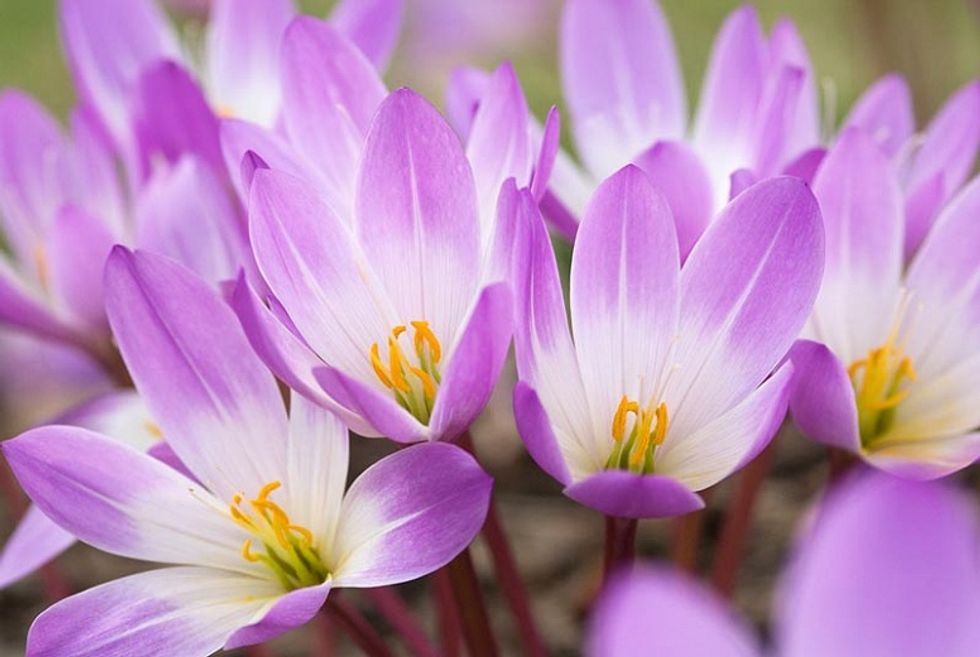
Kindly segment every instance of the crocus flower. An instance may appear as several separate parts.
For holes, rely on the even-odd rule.
[[[779,365],[809,313],[820,280],[823,236],[817,203],[802,181],[782,176],[755,185],[737,196],[704,234],[681,269],[670,207],[639,168],[629,164],[600,185],[585,212],[572,257],[570,288],[572,342],[551,242],[530,197],[518,205],[531,225],[528,251],[514,258],[527,266],[517,279],[516,349],[519,380],[513,396],[518,429],[537,464],[564,485],[566,496],[614,517],[649,517],[679,514],[699,508],[704,503],[695,492],[713,485],[753,458],[768,442],[784,418],[791,365]]]
[[[222,123],[222,144],[228,169],[236,173],[243,169],[243,159],[249,152],[271,168],[288,172],[315,185],[322,197],[346,222],[353,223],[356,175],[372,119],[388,92],[375,67],[350,39],[328,22],[302,16],[291,23],[284,36],[282,51],[282,111],[284,136],[242,119],[228,119]],[[533,172],[535,192],[543,193],[557,146],[557,114],[553,112],[541,136],[532,138],[527,104],[515,72],[509,64],[502,65],[491,77],[465,151],[475,178],[483,237],[489,239],[500,188],[505,179],[513,177],[520,186],[531,185]],[[247,180],[241,181],[242,198],[246,201],[250,170],[247,166]]]
[[[934,483],[907,482],[880,474],[866,474],[831,494],[797,547],[795,558],[782,579],[773,630],[774,648],[764,652],[746,624],[719,599],[682,574],[659,567],[644,566],[631,573],[620,573],[602,594],[590,624],[586,647],[586,657],[669,655],[673,657],[762,657],[922,657],[926,655],[965,657],[975,655],[980,635],[976,621],[980,606],[980,570],[976,556],[980,532],[974,505],[956,490]]]
[[[859,129],[846,131],[820,167],[813,186],[823,212],[827,235],[826,266],[820,294],[804,335],[809,338],[794,347],[791,356],[798,373],[790,407],[798,428],[815,440],[856,453],[878,467],[909,477],[939,477],[964,467],[980,457],[980,408],[975,401],[980,378],[980,286],[976,255],[980,246],[980,227],[975,219],[980,209],[980,179],[970,183],[944,209],[906,271],[903,267],[904,222],[902,196],[893,167],[871,139]]]
[[[201,157],[181,151],[177,144],[162,140],[174,164],[157,167],[143,184],[135,184],[131,201],[116,171],[116,161],[86,107],[73,114],[70,135],[32,98],[11,89],[0,94],[0,232],[11,250],[0,255],[0,322],[46,339],[69,344],[103,360],[111,351],[102,295],[102,267],[112,245],[118,242],[134,244],[178,258],[214,283],[233,277],[240,268],[245,248],[245,230],[220,175]],[[171,80],[172,70],[165,68],[150,72]],[[176,135],[178,131],[163,127],[153,135]],[[170,95],[174,103],[186,97]]]
[[[194,69],[195,58],[184,55],[175,30],[154,0],[63,0],[60,9],[60,26],[72,73],[82,98],[94,107],[121,149],[128,140],[128,99],[144,70],[166,59]],[[211,7],[199,77],[214,108],[221,114],[239,116],[271,127],[277,121],[280,98],[278,56],[283,31],[296,13],[293,0],[213,0]],[[358,44],[377,66],[384,67],[396,42],[401,21],[402,0],[350,0],[338,4],[332,15],[333,23]]]
[[[473,176],[458,138],[434,108],[413,92],[404,88],[391,94],[381,105],[369,131],[357,179],[353,225],[347,223],[304,181],[277,170],[256,170],[249,203],[250,236],[258,266],[274,298],[270,310],[242,283],[233,300],[252,344],[274,372],[291,387],[334,411],[361,435],[383,435],[400,442],[452,439],[467,429],[488,400],[508,349],[512,329],[511,294],[506,282],[484,282],[485,263],[483,259],[507,249],[482,250]]]
[[[574,0],[565,4],[560,36],[562,81],[571,116],[572,133],[583,164],[580,168],[565,156],[560,157],[552,176],[553,197],[545,207],[546,215],[572,215],[557,225],[575,225],[597,183],[630,161],[640,165],[672,206],[683,259],[709,221],[732,195],[731,175],[741,170],[755,180],[777,174],[805,149],[818,144],[819,130],[816,90],[806,50],[791,21],[779,21],[767,41],[755,10],[750,5],[737,9],[727,18],[716,39],[694,123],[690,126],[682,79],[670,30],[657,4],[648,0]]]
[[[169,259],[117,248],[106,265],[109,318],[137,387],[189,475],[184,475],[145,454],[95,432],[60,425],[36,429],[4,443],[3,450],[22,485],[43,512],[81,540],[117,554],[171,566],[119,579],[61,601],[40,615],[31,627],[26,654],[33,656],[83,654],[193,657],[266,640],[305,622],[316,613],[333,587],[375,587],[414,579],[444,565],[470,542],[482,523],[489,499],[490,479],[464,450],[445,444],[426,444],[402,450],[373,464],[345,491],[348,463],[348,433],[337,417],[295,396],[288,417],[275,381],[250,349],[232,312],[209,286]]]
[[[921,135],[915,134],[915,122],[910,93],[904,78],[893,74],[882,77],[862,95],[844,121],[844,128],[857,127],[867,132],[891,160],[896,168],[899,183],[903,191],[905,216],[904,258],[910,260],[922,242],[942,208],[959,190],[972,171],[980,144],[980,81],[972,81],[953,94],[930,122]]]

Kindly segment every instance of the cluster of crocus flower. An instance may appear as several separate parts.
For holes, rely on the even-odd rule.
[[[13,89],[0,94],[0,316],[5,327],[76,350],[105,371],[86,402],[0,444],[10,468],[33,503],[0,555],[0,587],[27,575],[79,539],[109,553],[166,565],[59,600],[36,619],[28,636],[27,655],[203,655],[263,642],[309,621],[344,588],[379,588],[446,571],[470,649],[494,655],[467,549],[482,527],[529,656],[545,654],[493,507],[491,479],[474,456],[468,431],[489,401],[512,347],[518,375],[512,397],[516,428],[534,462],[562,485],[565,497],[607,516],[607,583],[594,612],[586,649],[595,657],[641,654],[755,655],[757,641],[695,585],[663,569],[628,569],[637,519],[685,516],[706,506],[702,493],[757,459],[788,419],[808,438],[864,460],[827,495],[790,568],[775,635],[779,655],[881,655],[970,654],[978,639],[969,621],[980,611],[975,521],[970,505],[946,483],[912,481],[950,476],[980,458],[980,331],[980,181],[967,182],[980,142],[980,85],[963,86],[918,137],[903,81],[884,77],[860,99],[837,134],[822,134],[813,67],[792,22],[779,21],[767,37],[752,7],[734,10],[717,36],[695,119],[691,124],[670,28],[652,0],[568,0],[560,24],[560,67],[579,161],[559,147],[559,112],[533,117],[513,66],[456,72],[449,85],[447,116],[411,88],[388,89],[382,78],[400,30],[402,1],[344,0],[328,20],[298,15],[290,0],[211,1],[202,53],[191,52],[154,0],[62,0],[61,29],[80,100],[67,132],[31,99]],[[398,447],[348,482],[350,442],[383,437]],[[567,298],[549,227],[573,242]],[[914,611],[932,584],[945,616]],[[935,581],[920,566],[921,559],[942,561]],[[378,638],[352,622],[371,655]]]

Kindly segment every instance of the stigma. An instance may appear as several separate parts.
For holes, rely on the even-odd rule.
[[[612,452],[607,460],[606,469],[620,469],[642,474],[651,474],[654,469],[654,452],[665,440],[669,424],[667,404],[661,402],[655,406],[652,401],[646,408],[640,407],[639,403],[624,395],[621,399],[613,418],[611,426],[611,433],[614,443]]]
[[[370,347],[370,360],[375,373],[382,384],[390,390],[398,404],[407,410],[423,424],[428,424],[431,415],[441,378],[439,366],[442,355],[441,344],[427,321],[411,321],[412,331],[410,346],[403,346],[403,337],[407,340],[409,329],[403,325],[395,325],[387,341],[387,354],[383,359],[380,345],[376,342]]]
[[[862,444],[867,447],[879,436],[886,432],[893,424],[896,408],[909,396],[909,385],[916,380],[916,371],[912,360],[897,343],[898,330],[907,304],[903,303],[899,310],[899,314],[884,344],[868,351],[866,356],[851,363],[847,371],[855,391],[859,427]]]
[[[270,499],[270,495],[282,485],[278,480],[264,485],[256,497],[246,503],[243,495],[236,495],[228,510],[234,522],[253,536],[242,543],[241,554],[246,561],[264,564],[288,591],[323,583],[330,574],[319,555],[313,534],[305,527],[292,523],[286,511],[279,505]]]

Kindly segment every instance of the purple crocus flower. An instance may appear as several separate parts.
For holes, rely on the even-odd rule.
[[[252,122],[232,119],[222,122],[222,144],[229,171],[245,170],[240,189],[245,200],[253,168],[248,161],[256,156],[266,165],[309,181],[342,219],[353,224],[356,176],[373,116],[388,93],[375,67],[354,43],[329,23],[309,17],[296,18],[286,30],[281,54],[283,135],[264,129]],[[465,151],[475,178],[482,236],[490,237],[500,186],[512,176],[520,186],[531,185],[533,175],[535,192],[543,193],[557,146],[557,114],[553,114],[540,138],[531,138],[528,106],[513,68],[504,63],[487,82],[485,96]]]
[[[507,269],[494,264],[494,257],[506,258],[507,248],[481,250],[481,234],[473,176],[459,140],[435,109],[414,92],[404,89],[392,93],[381,105],[369,131],[357,177],[353,224],[348,224],[322,200],[314,187],[284,172],[261,169],[255,171],[249,204],[251,241],[262,276],[274,296],[270,310],[242,283],[233,301],[254,348],[278,376],[302,394],[337,412],[354,431],[363,435],[383,435],[400,442],[452,439],[467,429],[488,400],[508,350],[512,327],[510,286],[485,273]],[[499,241],[507,245],[507,231],[498,231]]]
[[[767,40],[755,10],[748,5],[734,11],[725,21],[715,43],[695,119],[690,127],[682,79],[670,30],[657,4],[647,0],[574,0],[565,4],[560,36],[562,80],[571,115],[573,136],[583,164],[580,168],[562,153],[554,167],[551,189],[555,196],[545,206],[546,215],[562,220],[557,225],[575,225],[597,183],[628,162],[640,165],[672,206],[683,260],[710,220],[738,188],[730,179],[738,171],[755,181],[778,173],[807,148],[818,144],[819,130],[816,90],[806,50],[791,21],[779,21]]]
[[[821,291],[803,340],[790,353],[798,374],[791,400],[792,415],[802,431],[815,440],[859,454],[874,465],[900,475],[919,478],[939,477],[964,467],[980,457],[980,415],[975,392],[980,384],[980,288],[976,255],[980,249],[980,229],[975,218],[980,209],[980,178],[970,183],[944,209],[907,270],[903,269],[904,220],[902,195],[893,166],[867,134],[854,128],[844,132],[817,172],[814,189],[822,209],[827,235],[826,264]]]
[[[61,30],[73,76],[83,99],[94,106],[121,149],[128,140],[129,98],[143,71],[165,59],[193,68],[193,58],[183,56],[177,35],[163,11],[151,0],[62,0],[60,11]],[[239,116],[272,127],[278,119],[280,94],[278,61],[282,33],[297,11],[292,0],[216,0],[212,1],[199,77],[213,107],[221,114]],[[332,20],[335,26],[355,41],[379,68],[385,66],[396,42],[401,22],[402,0],[346,0],[333,9]]]
[[[411,580],[441,567],[466,546],[480,528],[489,502],[491,480],[465,451],[447,444],[425,444],[400,451],[372,465],[345,491],[348,463],[348,433],[336,417],[296,396],[287,415],[275,380],[251,351],[231,310],[204,282],[167,258],[116,248],[106,266],[106,284],[110,321],[138,388],[188,475],[182,474],[143,453],[97,433],[74,427],[54,426],[33,430],[3,444],[3,451],[25,489],[43,512],[81,540],[113,553],[172,566],[116,580],[64,600],[41,614],[31,628],[26,654],[34,656],[90,653],[99,655],[202,656],[227,648],[261,642],[310,620],[334,587],[372,587]]]
[[[974,504],[957,491],[939,484],[902,481],[882,474],[864,474],[830,495],[798,546],[795,558],[781,582],[773,631],[774,650],[763,652],[749,629],[724,603],[679,572],[644,566],[631,573],[621,572],[602,594],[590,624],[585,654],[589,657],[668,655],[675,657],[827,657],[921,657],[925,655],[964,657],[975,655],[980,636],[976,620],[980,611],[980,570],[976,554],[980,535]]]
[[[943,206],[957,193],[973,169],[980,143],[980,81],[973,81],[965,85],[951,96],[925,129],[922,135],[916,135],[914,116],[909,89],[903,77],[892,74],[882,78],[870,87],[857,102],[844,122],[845,128],[856,127],[865,130],[894,163],[903,192],[905,216],[904,256],[906,261],[911,259],[929,231]]]
[[[68,136],[46,110],[29,97],[15,90],[0,93],[0,230],[10,248],[10,255],[0,254],[0,322],[49,340],[70,344],[98,358],[105,358],[110,348],[102,294],[102,267],[113,243],[130,243],[178,258],[214,283],[234,276],[246,251],[244,228],[221,177],[208,162],[191,151],[182,154],[177,143],[163,137],[176,135],[181,128],[162,127],[153,132],[172,158],[172,166],[157,166],[142,184],[135,184],[131,202],[117,173],[115,158],[86,107],[75,111]],[[172,69],[160,68],[150,73],[171,80]],[[176,104],[188,98],[177,93],[167,97]],[[216,124],[212,135],[217,150]],[[159,153],[161,149],[151,148],[146,153]]]
[[[515,259],[527,268],[518,276],[516,350],[520,380],[513,395],[517,425],[529,451],[542,468],[566,486],[565,495],[614,517],[653,517],[687,513],[704,505],[696,492],[713,485],[753,458],[770,440],[785,415],[791,364],[779,365],[807,317],[818,289],[823,259],[823,233],[817,203],[805,185],[794,178],[778,177],[753,186],[734,199],[704,234],[681,269],[670,207],[639,168],[629,164],[600,185],[585,212],[572,257],[570,295],[573,341],[569,330],[556,264],[548,235],[532,200],[526,195],[518,206],[531,226],[528,252]]]

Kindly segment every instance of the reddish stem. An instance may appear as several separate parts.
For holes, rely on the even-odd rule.
[[[254,645],[245,647],[243,651],[246,657],[271,657],[271,654],[267,647],[261,644]]]
[[[454,596],[452,583],[448,573],[448,569],[442,568],[434,574],[431,581],[439,622],[440,646],[443,657],[460,657],[461,620],[459,615]]]
[[[675,564],[680,570],[690,573],[694,573],[697,566],[697,559],[707,517],[707,509],[701,510],[686,514],[676,519],[673,524],[672,558]],[[712,489],[708,489],[700,493],[706,504],[710,498]]]
[[[528,594],[502,525],[495,501],[491,498],[486,519],[482,531],[482,535],[489,549],[500,588],[507,601],[518,630],[525,657],[547,657],[547,653],[535,622]],[[468,431],[461,436],[459,444],[477,458],[474,444]]]
[[[636,519],[606,516],[606,530],[604,564],[604,574],[607,578],[614,570],[630,566],[635,558],[635,542],[638,523]]]
[[[328,598],[324,609],[351,638],[368,657],[396,657],[394,653],[381,636],[355,606],[335,592]]]
[[[364,590],[365,595],[371,600],[375,607],[401,637],[406,647],[417,657],[439,657],[438,653],[415,617],[406,605],[403,599],[393,587],[378,587]]]
[[[716,554],[712,576],[712,584],[723,596],[730,597],[733,593],[742,556],[747,533],[751,523],[753,507],[762,484],[771,469],[775,452],[775,442],[773,442],[742,470],[734,496],[727,511]]]
[[[317,657],[332,657],[335,653],[335,646],[337,635],[336,626],[331,616],[325,613],[320,613],[314,620],[314,631],[312,656]]]
[[[497,643],[491,627],[488,614],[476,574],[469,548],[465,548],[447,567],[461,621],[462,633],[469,651],[470,657],[497,657],[498,653]]]

